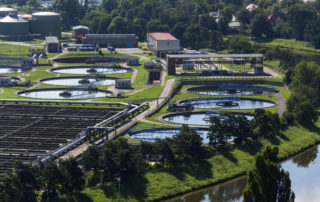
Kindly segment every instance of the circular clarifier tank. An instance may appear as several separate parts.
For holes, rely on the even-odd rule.
[[[272,107],[276,104],[275,103],[271,101],[258,99],[240,98],[234,97],[216,97],[212,98],[205,98],[189,99],[180,101],[180,104],[187,105],[185,104],[190,104],[194,106],[196,108],[217,109],[230,110],[235,110],[240,109],[238,110],[251,109],[255,109]]]
[[[74,76],[76,77],[60,77],[48,78],[40,80],[41,83],[52,85],[60,85],[69,86],[86,85],[92,84],[97,86],[104,85],[114,85],[115,83],[115,79],[117,78],[109,77],[85,77],[77,76],[79,77]]]
[[[72,100],[93,99],[105,97],[112,95],[112,92],[108,91],[95,90],[85,89],[75,89],[55,88],[48,88],[46,89],[41,89],[27,90],[19,92],[18,93],[19,96],[31,98],[42,99],[70,99]]]
[[[189,88],[188,87],[187,92],[195,94],[203,95],[222,96],[245,96],[264,95],[276,93],[279,91],[275,88],[272,88],[264,86],[250,85],[229,84],[227,85],[220,85],[202,86]]]
[[[130,132],[130,137],[135,139],[141,141],[155,142],[158,138],[159,139],[171,138],[176,135],[180,132],[180,128],[153,128],[149,129],[141,130]],[[209,143],[209,138],[208,140],[207,135],[209,131],[204,129],[195,129],[198,135],[200,135],[202,138],[202,143],[206,144]],[[234,138],[230,138],[230,141],[234,140],[232,139]]]
[[[161,118],[164,120],[168,122],[180,124],[195,125],[202,125],[209,126],[210,124],[209,119],[211,118],[209,117],[215,116],[220,117],[218,118],[222,119],[226,118],[222,115],[220,115],[220,112],[216,111],[208,111],[206,112],[199,112],[181,113],[177,113],[165,115]],[[237,116],[238,115],[244,115],[248,120],[252,120],[253,118],[253,116],[248,114],[237,113],[233,113]]]
[[[78,66],[74,67],[64,67],[54,68],[50,70],[53,72],[63,74],[81,74],[85,75],[92,74],[120,74],[132,71],[130,68],[116,67],[104,66],[100,67],[82,66]]]

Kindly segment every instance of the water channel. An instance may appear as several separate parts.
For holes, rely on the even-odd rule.
[[[282,168],[289,171],[292,187],[291,187],[295,194],[295,202],[318,202],[320,198],[320,182],[319,178],[320,162],[319,145],[318,145],[282,163]],[[234,180],[214,186],[199,190],[168,200],[168,202],[238,202],[242,201],[242,192],[246,184],[246,177],[241,177]]]

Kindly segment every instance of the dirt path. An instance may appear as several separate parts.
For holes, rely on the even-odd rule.
[[[283,96],[282,93],[282,91],[278,91],[280,92],[276,93],[276,98],[277,98],[276,102],[278,110],[277,109],[277,113],[280,115],[278,116],[282,116],[282,115],[284,112],[286,108],[286,101]]]

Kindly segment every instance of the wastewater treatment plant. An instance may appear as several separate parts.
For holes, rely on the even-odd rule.
[[[0,201],[168,201],[172,202],[255,201],[256,194],[270,201],[282,201],[276,197],[284,196],[283,201],[316,201],[319,186],[318,171],[320,167],[318,149],[320,138],[319,102],[320,98],[320,78],[319,25],[320,2],[255,1],[257,5],[242,1],[158,1],[154,0],[96,1],[42,1],[1,1],[0,6]],[[265,191],[272,187],[274,191]]]

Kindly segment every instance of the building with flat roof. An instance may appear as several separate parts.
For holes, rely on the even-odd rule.
[[[180,47],[180,41],[169,33],[166,33],[158,32],[156,33],[148,33],[147,36],[147,43],[148,47],[152,52],[155,55],[159,57],[165,57],[166,54],[172,54],[179,53],[181,48]]]
[[[49,37],[45,37],[46,43],[46,49],[48,53],[55,53],[59,52],[59,41],[57,37],[53,36],[47,36]]]
[[[85,35],[89,34],[89,27],[80,25],[76,26],[74,26],[73,29],[73,38],[75,39],[76,43],[83,43],[84,41]]]
[[[92,44],[99,47],[108,47],[108,45],[110,45],[115,48],[136,48],[138,45],[138,39],[136,35],[137,34],[86,34],[85,39],[85,43],[88,44]]]

